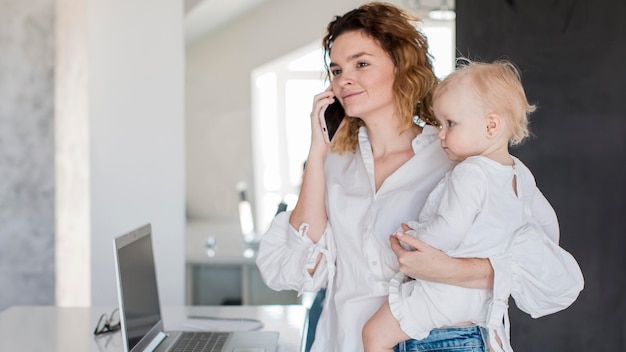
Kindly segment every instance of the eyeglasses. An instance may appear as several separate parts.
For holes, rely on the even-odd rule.
[[[119,330],[120,326],[119,309],[115,309],[110,313],[110,317],[105,314],[102,314],[99,319],[96,327],[94,330],[94,335],[98,335]]]
[[[93,338],[100,352],[120,351],[124,349],[121,346],[122,337],[118,334],[101,334],[99,335],[94,335]]]

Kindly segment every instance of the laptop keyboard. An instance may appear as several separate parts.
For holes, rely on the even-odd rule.
[[[230,335],[228,332],[186,332],[181,336],[171,351],[174,352],[216,352],[221,351]]]

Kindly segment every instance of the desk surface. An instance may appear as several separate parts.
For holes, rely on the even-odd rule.
[[[123,351],[120,332],[93,336],[93,330],[101,314],[109,314],[112,309],[104,307],[65,307],[43,306],[13,306],[0,313],[0,351],[21,351],[28,352],[51,351],[65,352],[108,351]],[[308,309],[300,305],[272,306],[210,306],[162,307],[165,330],[194,330],[189,324],[188,315],[197,315],[216,316],[228,318],[249,318],[261,320],[265,326],[260,330],[279,331],[279,352],[301,351],[306,337],[306,325],[308,321]],[[197,326],[205,327],[214,321],[194,320]]]

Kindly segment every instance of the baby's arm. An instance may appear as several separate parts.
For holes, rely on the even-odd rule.
[[[398,322],[392,314],[388,302],[385,302],[373,316],[368,320],[363,329],[362,335],[365,352],[392,351],[394,346],[400,342],[411,338],[403,332]]]
[[[414,230],[406,233],[436,248],[445,252],[458,247],[475,221],[476,217],[482,210],[485,199],[488,192],[488,177],[485,171],[474,162],[464,161],[456,166],[432,192],[420,213],[418,222],[412,221],[407,222],[408,226]]]

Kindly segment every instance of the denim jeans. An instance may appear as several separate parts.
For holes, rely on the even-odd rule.
[[[394,347],[394,352],[426,351],[433,352],[441,352],[445,351],[456,352],[488,352],[487,334],[485,329],[477,326],[466,326],[462,327],[457,327],[433,330],[426,339],[418,340],[408,340],[400,343]]]

